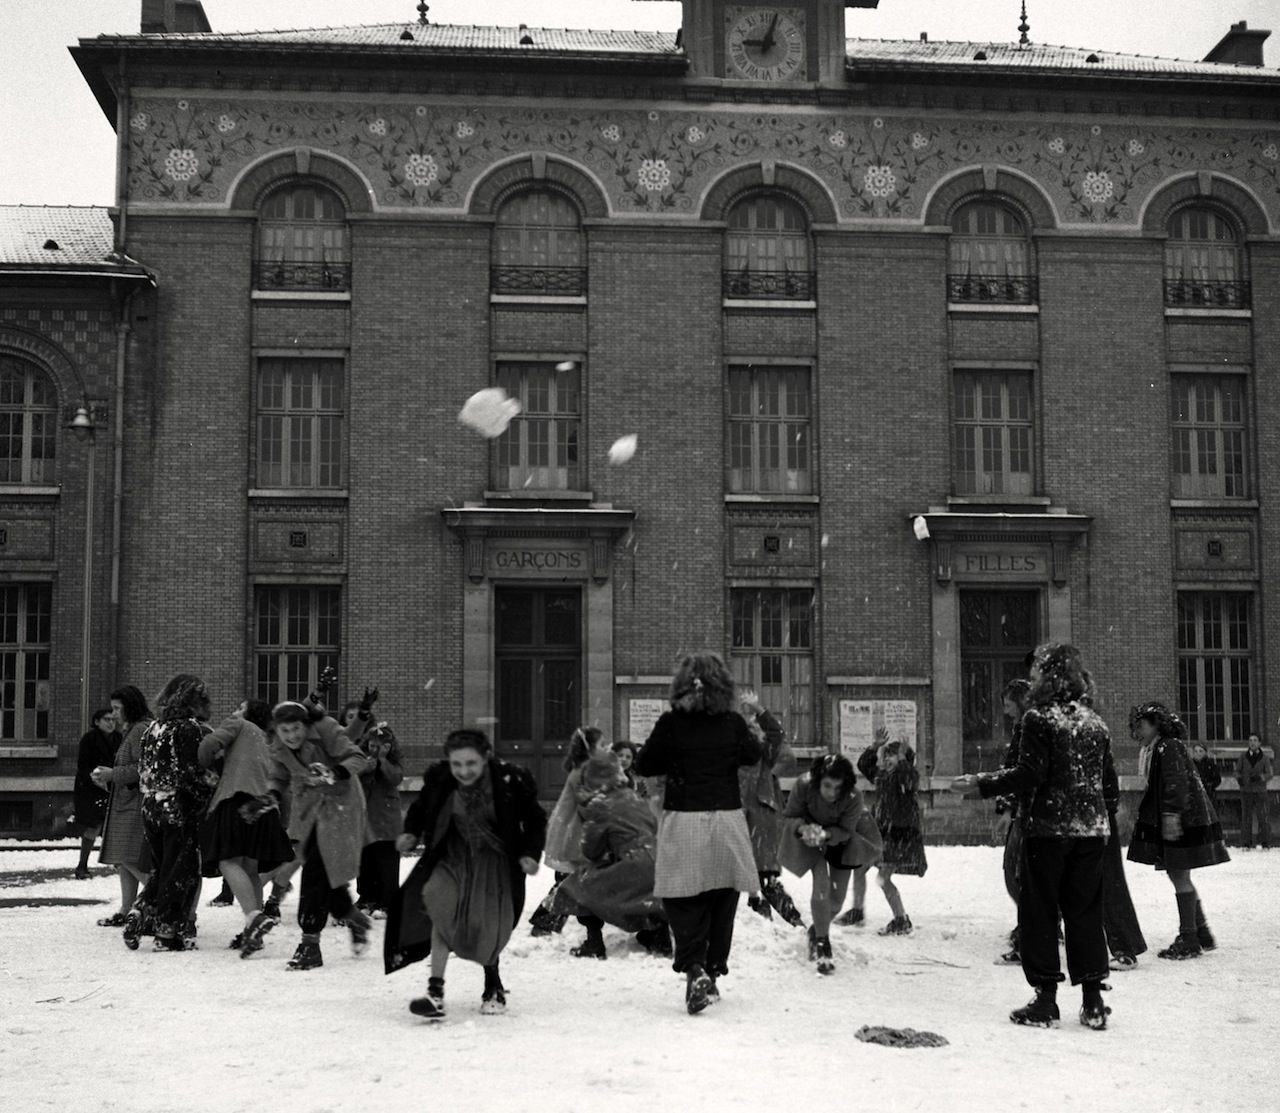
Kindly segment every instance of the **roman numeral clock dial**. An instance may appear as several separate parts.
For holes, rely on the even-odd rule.
[[[762,81],[787,81],[802,75],[806,54],[804,12],[799,10],[762,7],[758,8],[726,8],[726,20],[728,28],[726,42],[727,76]]]

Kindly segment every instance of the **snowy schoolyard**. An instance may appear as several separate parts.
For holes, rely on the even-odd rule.
[[[739,908],[731,975],[721,981],[723,1001],[694,1018],[683,1009],[683,979],[615,929],[607,929],[608,961],[573,959],[567,952],[584,934],[572,920],[560,937],[533,939],[522,923],[502,959],[510,1003],[507,1016],[479,1017],[481,970],[454,960],[447,977],[448,1020],[432,1025],[408,1014],[407,1001],[425,989],[425,965],[383,977],[380,922],[371,952],[353,959],[345,929],[325,930],[323,969],[297,974],[283,968],[298,941],[295,892],[263,952],[244,962],[225,945],[243,923],[234,909],[200,907],[199,950],[180,954],[125,950],[119,932],[95,926],[119,900],[115,874],[97,866],[90,881],[72,880],[75,850],[67,847],[0,851],[0,1093],[13,1111],[184,1113],[198,1111],[287,1113],[432,1111],[571,1113],[672,1110],[1038,1111],[1248,1113],[1280,1109],[1275,1033],[1280,1016],[1280,851],[1234,851],[1232,863],[1195,873],[1219,949],[1198,960],[1174,964],[1154,956],[1177,932],[1172,887],[1151,869],[1129,868],[1129,883],[1150,950],[1134,970],[1113,975],[1111,1028],[1099,1034],[1077,1024],[1077,991],[1062,990],[1063,1023],[1053,1031],[1014,1027],[1006,1013],[1030,997],[1019,968],[993,965],[1014,918],[995,847],[930,847],[927,877],[898,882],[917,931],[904,939],[875,934],[890,914],[874,884],[868,894],[868,928],[832,928],[837,974],[819,978],[804,959],[804,933]],[[854,1035],[864,1024],[918,1029],[946,1037],[945,1047],[906,1049],[861,1042]],[[807,916],[807,885],[788,875],[783,880]],[[545,868],[530,884],[530,900],[541,899],[552,879]]]

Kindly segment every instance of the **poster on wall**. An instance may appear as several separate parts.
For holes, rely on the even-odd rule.
[[[840,751],[855,761],[865,748],[875,742],[877,731],[882,728],[887,731],[890,741],[904,741],[913,749],[917,749],[917,703],[913,700],[840,700],[838,704],[838,723]]]
[[[661,698],[633,698],[628,701],[628,718],[626,739],[637,745],[642,745],[648,738],[656,721],[666,711],[670,709],[669,701]]]

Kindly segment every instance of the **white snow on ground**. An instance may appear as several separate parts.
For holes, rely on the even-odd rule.
[[[1099,1034],[1077,1024],[1077,991],[1062,989],[1063,1025],[1052,1031],[1014,1027],[1006,1013],[1030,997],[1019,968],[993,965],[1014,918],[995,847],[930,847],[928,876],[898,882],[917,931],[906,939],[876,936],[889,911],[874,885],[868,894],[869,928],[833,928],[837,974],[819,978],[804,960],[803,933],[739,908],[731,976],[722,980],[723,1001],[694,1018],[683,1009],[683,978],[610,928],[608,961],[578,960],[567,953],[583,934],[572,920],[562,936],[533,940],[522,923],[502,959],[510,1003],[507,1016],[479,1017],[481,970],[454,959],[447,977],[448,1020],[432,1025],[407,1013],[407,1001],[425,989],[425,964],[383,977],[380,923],[372,951],[353,959],[345,929],[325,930],[323,969],[297,974],[283,968],[299,938],[294,894],[263,952],[244,962],[225,945],[243,923],[236,910],[200,908],[200,950],[180,954],[125,950],[119,932],[95,926],[119,898],[115,876],[99,866],[87,883],[71,879],[75,850],[0,851],[0,902],[15,897],[97,898],[96,905],[0,907],[0,1090],[6,1110],[155,1113],[397,1113],[402,1110],[586,1113],[675,1110],[1057,1111],[1152,1113],[1275,1111],[1280,1100],[1270,1060],[1280,1008],[1280,937],[1277,933],[1280,851],[1235,851],[1232,863],[1194,874],[1220,948],[1199,960],[1177,963],[1154,957],[1177,931],[1172,888],[1149,868],[1129,868],[1129,882],[1150,949],[1134,971],[1113,974],[1111,1028]],[[932,1030],[950,1042],[938,1049],[897,1049],[859,1042],[853,1034],[865,1024]],[[57,868],[51,880],[15,888],[18,871]],[[552,877],[545,868],[530,884],[530,903],[544,895]],[[808,885],[787,875],[785,883],[807,913]]]

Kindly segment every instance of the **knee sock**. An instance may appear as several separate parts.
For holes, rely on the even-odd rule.
[[[1201,903],[1197,896],[1195,904],[1195,923],[1197,928],[1207,926],[1207,919],[1203,911]]]
[[[88,868],[88,861],[93,849],[95,836],[81,836],[80,856],[77,868],[83,870]]]
[[[1179,892],[1175,894],[1178,908],[1180,924],[1180,933],[1195,935],[1196,931],[1196,915],[1197,893],[1193,890],[1189,892]]]

